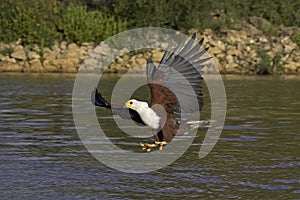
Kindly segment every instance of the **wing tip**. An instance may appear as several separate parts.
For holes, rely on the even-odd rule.
[[[95,88],[94,89],[92,92],[91,97],[91,101],[94,106],[104,107],[106,108],[110,108],[110,104],[103,98],[101,94],[98,90],[99,89]]]
[[[195,32],[194,32],[191,38],[191,39],[195,40],[196,38],[197,33]]]
[[[155,71],[155,66],[151,58],[147,60],[146,69],[146,74],[149,80],[150,76],[151,78],[152,76]]]

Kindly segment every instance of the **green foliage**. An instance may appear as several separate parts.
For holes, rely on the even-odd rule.
[[[112,35],[130,28],[150,26],[164,27],[182,31],[187,31],[192,28],[201,29],[210,28],[216,31],[226,28],[240,29],[239,20],[242,19],[246,20],[253,16],[264,18],[274,25],[300,26],[300,13],[298,10],[300,6],[300,1],[290,0],[228,0],[224,1],[214,0],[180,0],[162,0],[158,1],[148,0],[133,0],[129,1],[119,0],[46,0],[0,0],[0,42],[13,42],[21,39],[23,44],[37,44],[40,46],[51,47],[55,41],[66,40],[70,42],[75,42],[79,44],[86,41],[99,42]],[[262,25],[261,28],[267,35],[276,35],[277,29],[272,26],[266,26]],[[295,32],[293,41],[299,41],[299,34]]]
[[[11,55],[14,51],[15,50],[11,47],[8,47],[0,51],[0,54],[4,56],[11,56]]]
[[[300,48],[300,31],[298,30],[299,31],[294,31],[291,37],[292,41],[296,43],[299,48]]]
[[[278,26],[275,26],[271,23],[265,19],[263,18],[255,18],[252,23],[255,23],[258,29],[263,31],[265,35],[270,36],[278,36],[279,30],[278,31]]]
[[[126,30],[126,21],[116,20],[114,16],[109,16],[99,11],[95,11],[87,12],[85,7],[74,5],[72,3],[62,15],[62,22],[60,28],[63,31],[65,39],[70,42],[75,42],[79,44],[83,42],[100,42],[108,37],[118,33],[119,32]]]
[[[128,20],[128,26],[134,28],[147,26],[160,27],[169,27],[178,30],[186,30],[191,28],[200,23],[201,9],[202,7],[193,1],[187,0],[162,0],[160,1],[142,0],[125,1],[119,0],[113,0],[111,11],[116,15]],[[200,10],[196,9],[199,8]]]
[[[43,14],[48,12],[49,6],[41,0],[31,1],[15,1],[1,0],[0,25],[1,29],[0,40],[6,42],[12,42],[21,39],[23,44],[30,44],[34,43],[40,45],[42,41],[46,46],[50,46],[54,43],[57,33],[55,26],[48,18],[48,16]]]
[[[0,42],[6,42],[4,43],[14,42],[21,39],[22,44],[27,45],[32,44],[36,44],[42,47],[51,47],[55,42],[64,39],[70,42],[75,42],[79,44],[83,42],[99,42],[104,39],[119,32],[126,30],[127,26],[126,21],[122,21],[116,17],[112,16],[107,13],[105,14],[99,11],[87,11],[86,6],[82,5],[84,1],[74,0],[67,4],[56,0],[17,0],[13,1],[9,0],[0,0]],[[78,5],[71,3],[76,1]],[[43,50],[39,53],[43,55]]]
[[[256,74],[265,75],[270,74],[271,60],[270,56],[265,52],[267,51],[261,50],[256,52],[258,53],[257,54],[260,59],[260,61],[255,67],[254,65],[254,70]]]
[[[283,24],[289,26],[300,26],[300,12],[298,12],[300,5],[300,1],[288,0],[284,1],[278,0],[228,0],[224,1],[216,0],[209,0],[205,1],[201,0],[184,0],[180,1],[176,0],[163,0],[159,1],[145,0],[134,0],[130,1],[118,0],[111,0],[109,5],[106,5],[109,12],[128,20],[129,27],[132,28],[147,26],[169,27],[178,30],[187,30],[191,28],[211,28],[214,30],[219,30],[224,27],[231,28],[240,28],[237,26],[239,19],[247,19],[252,16],[256,16],[264,18],[276,25]],[[271,35],[275,33],[271,26],[264,30]]]
[[[273,57],[275,58],[271,58],[267,53],[265,50],[259,50],[258,49],[257,54],[260,59],[260,62],[256,65],[253,67],[252,72],[253,70],[255,74],[262,75],[279,74],[284,72],[284,66],[283,68],[284,63],[281,62],[281,58],[286,55],[282,54],[278,54]]]

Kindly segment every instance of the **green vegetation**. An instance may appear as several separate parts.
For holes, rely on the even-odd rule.
[[[12,47],[8,48],[6,48],[0,51],[0,54],[4,56],[11,56],[11,55],[14,51]]]
[[[252,16],[256,16],[264,18],[274,24],[283,24],[287,26],[300,26],[300,14],[298,10],[300,6],[300,1],[290,0],[283,1],[279,0],[228,0],[224,1],[216,0],[192,0],[162,0],[158,1],[144,0],[135,0],[131,1],[117,0],[111,0],[109,5],[105,4],[113,14],[127,19],[130,27],[154,26],[167,27],[179,30],[187,30],[191,28],[197,28],[201,29],[206,28],[211,28],[218,31],[221,27],[238,28],[237,25],[239,19],[247,19]],[[97,1],[101,4],[102,1]]]
[[[55,41],[65,40],[69,42],[73,42],[80,44],[83,42],[99,42],[119,32],[126,30],[127,27],[126,20],[121,21],[120,19],[107,13],[98,10],[88,12],[86,5],[71,3],[67,4],[56,0],[17,0],[13,1],[9,0],[0,0],[0,42],[10,43],[21,39],[22,44],[26,45],[31,44],[36,44],[43,48],[44,47],[51,47]]]
[[[1,42],[8,42],[17,41],[18,39],[22,39],[22,41],[25,45],[34,43],[40,45],[44,44],[47,46],[51,46],[56,38],[58,34],[55,28],[55,24],[53,20],[49,15],[49,6],[51,7],[49,3],[45,3],[41,1],[17,1],[1,0],[0,13],[0,21],[1,31],[0,38]]]
[[[297,31],[293,32],[293,33],[291,37],[292,41],[296,43],[299,48],[300,48],[300,31]]]
[[[284,73],[283,63],[280,62],[281,59],[284,55],[285,54],[275,55],[273,59],[269,56],[265,50],[259,50],[258,49],[257,54],[260,59],[260,61],[258,64],[251,67],[252,68],[251,71],[258,75],[262,75],[279,74]]]
[[[75,5],[70,5],[67,9],[62,15],[62,22],[59,29],[63,30],[64,36],[67,41],[72,42],[80,43],[88,41],[92,41],[97,42],[101,41],[113,35],[125,30],[127,29],[126,21],[122,21],[117,18],[116,20],[114,16],[110,16],[99,11],[86,12],[86,8],[81,6]]]
[[[290,0],[229,0],[225,1],[213,0],[179,0],[162,0],[158,1],[146,0],[134,0],[130,1],[118,0],[13,0],[0,0],[0,42],[8,43],[21,39],[22,44],[26,45],[31,44],[37,44],[40,46],[51,47],[55,41],[60,41],[65,40],[69,42],[75,42],[79,44],[83,42],[99,42],[110,36],[127,29],[148,26],[166,27],[182,31],[187,31],[192,28],[200,29],[209,28],[219,32],[223,28],[230,28],[239,29],[239,20],[247,20],[252,16],[256,16],[261,17],[267,20],[272,24],[278,25],[282,24],[286,26],[300,26],[300,1]],[[270,35],[274,35],[277,30],[272,26],[262,26],[264,32]],[[300,33],[296,32],[293,36],[293,40],[300,46]]]

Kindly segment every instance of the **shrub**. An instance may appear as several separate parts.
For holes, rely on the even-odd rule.
[[[300,31],[298,30],[299,31],[294,31],[291,37],[292,41],[297,44],[297,45],[300,49]]]
[[[282,54],[277,54],[272,58],[269,56],[265,50],[259,50],[258,49],[257,54],[260,59],[260,61],[256,66],[255,65],[253,70],[256,74],[260,75],[264,75],[279,74],[284,72],[284,63],[281,62],[281,58],[286,55]]]
[[[80,4],[76,5],[72,3],[67,4],[56,0],[51,0],[47,1],[43,0],[36,0],[32,1],[18,0],[13,1],[7,0],[0,0],[0,42],[10,43],[21,39],[23,45],[35,44],[46,47],[51,47],[55,41],[65,39],[69,42],[75,42],[79,44],[83,42],[99,42],[119,32],[126,30],[127,26],[127,22],[119,19],[109,14],[105,14],[100,11],[87,11],[86,7]]]
[[[260,59],[260,62],[254,67],[255,73],[261,75],[266,75],[271,74],[270,70],[271,66],[271,60],[270,56],[266,53],[267,52],[263,50],[259,50],[258,49],[257,54]]]
[[[62,15],[62,19],[61,21],[60,28],[63,32],[64,37],[67,41],[71,42],[75,42],[80,45],[83,42],[100,42],[108,37],[118,33],[119,32],[126,30],[127,27],[126,22],[115,18],[114,16],[110,16],[99,11],[93,11],[87,12],[85,7],[74,5],[72,3]]]
[[[1,29],[0,40],[6,42],[6,43],[15,41],[21,39],[23,44],[32,44],[34,43],[39,45],[43,42],[45,46],[52,46],[57,36],[57,32],[55,26],[51,20],[47,20],[45,13],[47,13],[49,8],[42,0],[30,1],[14,1],[2,0],[0,11],[0,27]]]

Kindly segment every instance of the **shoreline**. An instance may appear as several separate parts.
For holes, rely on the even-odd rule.
[[[221,74],[252,75],[282,75],[300,75],[300,50],[296,43],[293,42],[291,38],[292,32],[299,29],[295,28],[282,27],[276,36],[269,36],[253,24],[245,23],[240,30],[222,30],[222,35],[213,32],[210,28],[202,31],[194,30],[189,30],[189,36],[194,32],[198,33],[198,39],[204,38],[204,48],[209,46],[208,55],[213,57],[213,63]],[[105,48],[102,43],[101,48],[97,45],[93,43],[83,43],[80,45],[63,41],[55,44],[50,48],[41,48],[36,45],[24,46],[17,42],[9,44],[0,44],[0,73],[14,72],[17,73],[77,73],[79,69],[88,73],[103,71],[110,73],[122,74],[129,71],[139,74],[145,72],[147,59],[151,58],[154,62],[158,63],[162,57],[164,48],[169,44],[157,44],[161,49],[149,49],[142,51],[130,52],[126,48],[118,51],[125,52],[108,66],[100,66],[99,61],[104,57],[108,59],[115,50],[109,47]],[[204,67],[204,73],[210,73],[211,67]]]

